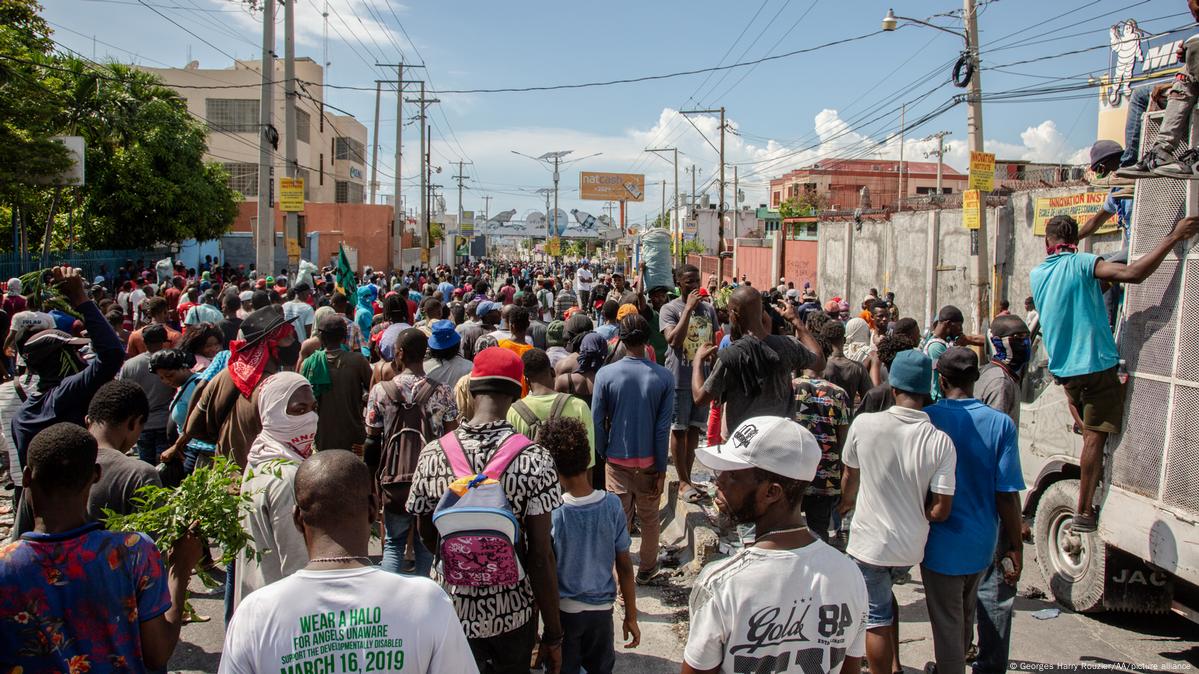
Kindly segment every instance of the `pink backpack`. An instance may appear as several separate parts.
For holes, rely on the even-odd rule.
[[[439,442],[457,479],[446,490],[434,511],[433,522],[439,533],[438,553],[443,577],[450,585],[471,587],[510,586],[517,584],[526,575],[517,555],[516,545],[520,538],[519,523],[511,508],[500,480],[507,467],[532,441],[518,433],[513,433],[502,444],[480,474],[474,472],[455,433],[451,432],[442,437]]]

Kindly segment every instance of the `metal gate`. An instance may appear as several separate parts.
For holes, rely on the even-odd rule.
[[[1191,243],[1171,252],[1155,273],[1139,285],[1127,285],[1117,346],[1130,376],[1123,434],[1119,438],[1112,465],[1112,482],[1117,486],[1162,502],[1165,506],[1199,513],[1199,311],[1199,245]],[[1153,249],[1185,214],[1199,211],[1199,183],[1166,178],[1138,179],[1133,209],[1129,259],[1130,263]],[[1161,112],[1145,114],[1142,148],[1151,147],[1161,122]]]

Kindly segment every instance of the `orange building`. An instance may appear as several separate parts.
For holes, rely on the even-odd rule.
[[[814,192],[827,198],[827,208],[833,210],[848,210],[858,207],[860,190],[864,187],[868,188],[872,208],[896,208],[901,183],[900,162],[888,160],[856,159],[826,159],[810,166],[791,171],[770,181],[771,207],[776,208],[784,201],[807,192]],[[937,165],[933,162],[916,162],[904,161],[902,177],[903,192],[906,198],[935,193]],[[969,178],[948,165],[942,164],[943,193],[949,194],[964,191]]]

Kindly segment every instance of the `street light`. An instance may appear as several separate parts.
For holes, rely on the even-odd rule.
[[[982,152],[984,148],[982,118],[977,16],[975,0],[963,0],[963,13],[964,31],[960,32],[922,20],[895,15],[890,8],[881,23],[882,30],[889,32],[896,30],[901,20],[932,28],[958,36],[964,40],[965,48],[953,69],[953,83],[960,88],[969,88],[965,98],[967,105],[967,129],[968,149],[972,152]],[[979,228],[970,232],[970,253],[973,270],[972,286],[975,292],[975,311],[973,325],[976,334],[984,334],[989,315],[988,302],[990,279],[987,249],[986,209],[981,207]]]
[[[889,9],[881,24],[881,29],[886,32],[890,32],[895,31],[898,27],[898,21],[902,20],[943,31],[954,35],[968,42],[967,36],[964,32],[960,32],[922,20],[908,17],[894,15],[893,9]]]

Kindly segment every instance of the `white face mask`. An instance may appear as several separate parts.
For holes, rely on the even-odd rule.
[[[283,445],[303,458],[308,458],[311,454],[318,423],[318,415],[314,410],[301,415],[282,415],[282,418],[277,418],[271,423],[269,428],[264,425],[262,432],[268,436],[277,443]]]

